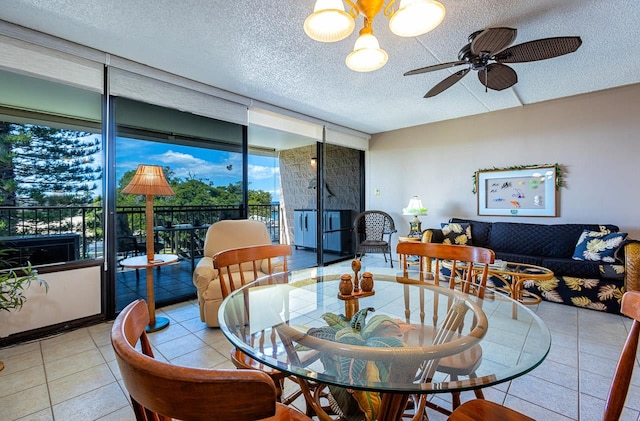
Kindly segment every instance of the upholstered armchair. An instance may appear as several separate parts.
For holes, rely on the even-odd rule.
[[[224,220],[212,224],[207,231],[205,239],[203,257],[198,263],[193,274],[193,282],[196,287],[201,320],[211,327],[219,327],[218,316],[218,310],[223,299],[218,270],[215,269],[212,258],[217,252],[228,249],[256,245],[273,244],[266,226],[263,222],[252,220]],[[258,273],[258,277],[264,276],[269,270],[264,267]],[[273,273],[283,270],[274,266]],[[273,265],[281,265],[281,262],[273,262]],[[253,273],[247,273],[246,276],[253,277]],[[264,261],[265,266],[269,263]]]

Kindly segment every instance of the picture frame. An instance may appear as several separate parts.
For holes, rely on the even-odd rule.
[[[540,166],[531,166],[508,169],[478,170],[475,175],[477,198],[477,215],[503,216],[538,216],[542,217],[557,216],[556,209],[556,188],[558,184],[557,165],[542,165]]]

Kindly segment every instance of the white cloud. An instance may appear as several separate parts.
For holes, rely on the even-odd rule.
[[[217,177],[241,177],[240,171],[240,167],[235,159],[227,159],[222,162],[215,163],[196,157],[191,154],[187,154],[169,150],[153,157],[159,161],[164,165],[170,166],[176,176],[186,178],[193,176],[205,179],[214,179]]]
[[[248,176],[249,180],[256,180],[271,179],[275,177],[279,172],[279,168],[267,167],[268,166],[253,165],[249,164],[248,172]]]

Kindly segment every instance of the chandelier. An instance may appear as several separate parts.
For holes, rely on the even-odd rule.
[[[400,0],[398,11],[393,7],[396,0],[383,0],[345,0],[351,9],[347,14],[342,0],[316,0],[314,12],[305,19],[304,30],[309,37],[319,42],[335,42],[346,38],[352,33],[355,27],[355,20],[361,13],[364,17],[364,25],[360,32],[353,51],[346,57],[346,64],[352,70],[360,72],[374,71],[385,65],[388,59],[387,53],[379,47],[379,43],[373,32],[372,26],[375,16],[384,8],[383,14],[389,19],[390,30],[396,35],[406,37],[415,37],[426,33],[433,29],[441,23],[445,14],[444,6],[436,0]]]

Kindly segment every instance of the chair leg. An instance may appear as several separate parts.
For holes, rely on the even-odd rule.
[[[460,406],[461,402],[460,396],[460,392],[453,392],[451,393],[452,397],[452,411],[453,411]],[[451,377],[451,381],[453,382],[458,380],[457,376],[452,374]]]

